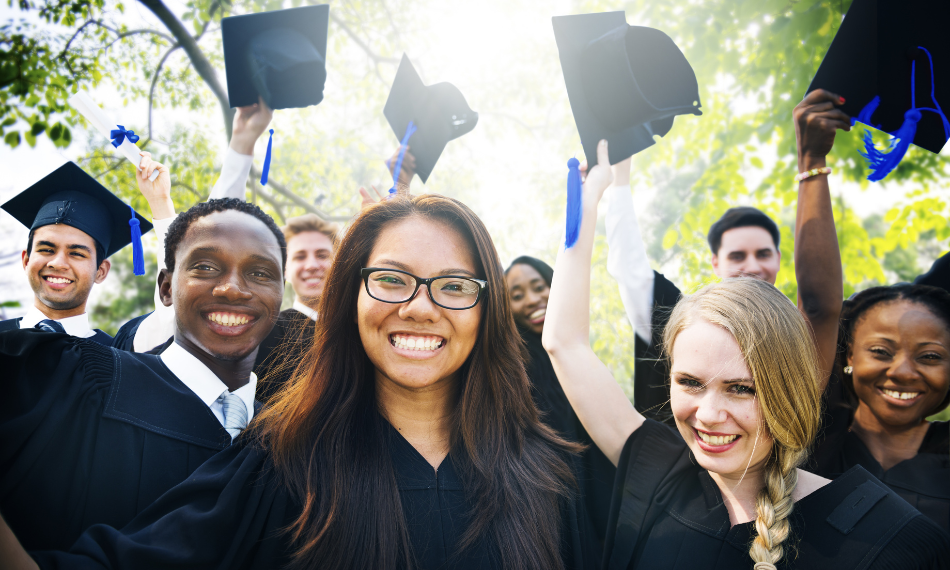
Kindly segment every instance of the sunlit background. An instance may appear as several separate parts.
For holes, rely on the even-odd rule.
[[[795,184],[793,108],[806,89],[850,1],[701,0],[605,2],[502,0],[360,0],[331,3],[325,98],[318,107],[276,112],[271,186],[262,189],[252,184],[247,196],[280,220],[311,210],[344,222],[358,212],[358,187],[390,188],[385,162],[399,144],[381,113],[401,54],[407,53],[426,83],[451,82],[461,90],[480,119],[474,131],[448,145],[426,186],[416,179],[412,191],[441,193],[464,200],[486,222],[504,262],[526,253],[553,262],[562,233],[567,159],[583,156],[565,89],[551,23],[551,16],[623,9],[630,24],[654,26],[670,34],[697,72],[704,115],[678,117],[670,134],[634,158],[634,196],[648,251],[657,268],[688,291],[709,280],[705,230],[730,205],[749,204],[763,208],[782,223],[783,268],[777,285],[789,296],[796,294],[792,261]],[[55,76],[72,77],[66,88],[84,88],[121,123],[149,139],[146,149],[170,166],[179,211],[207,197],[228,144],[222,108],[183,50],[171,50],[159,73],[155,71],[174,43],[168,28],[142,3],[133,0],[74,3],[85,10],[51,24],[40,10],[58,3],[35,0],[24,9],[2,6],[4,66],[12,65],[11,47],[29,37],[48,47],[47,83]],[[888,184],[868,185],[856,148],[860,132],[840,134],[830,164],[837,170],[831,178],[846,273],[846,295],[873,284],[912,279],[948,248],[946,150],[940,158],[914,148]],[[51,90],[46,82],[36,92],[39,102],[13,92],[3,71],[4,144],[0,146],[0,201],[5,201],[67,160],[75,160],[107,186],[147,213],[134,183],[133,167],[111,152],[106,140],[67,109],[45,117],[37,110]],[[632,377],[632,334],[613,282],[605,271],[606,248],[601,227],[595,253],[592,343],[622,382]],[[148,310],[153,274],[133,279],[128,250],[115,255],[113,275],[94,290],[91,304],[94,323],[112,333],[124,320]],[[225,86],[219,17],[286,7],[300,3],[195,0],[163,3],[194,35],[202,30],[198,44]],[[5,308],[7,317],[19,315],[33,298],[18,262],[28,231],[0,212],[0,300],[22,304]],[[71,76],[59,55],[73,36],[69,49],[87,59],[91,70]],[[68,127],[71,142],[49,138],[54,122]],[[260,169],[266,140],[258,145],[255,165]],[[27,137],[39,119],[46,129]]]

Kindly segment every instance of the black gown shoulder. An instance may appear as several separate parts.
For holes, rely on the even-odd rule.
[[[134,351],[134,337],[140,325],[153,312],[150,312],[134,318],[123,324],[116,333],[112,346],[117,349],[132,352]]]
[[[653,306],[651,316],[652,342],[649,346],[640,337],[635,335],[634,350],[635,359],[634,378],[634,404],[636,409],[646,417],[671,424],[672,418],[669,406],[670,395],[667,366],[662,357],[661,350],[663,331],[673,309],[681,296],[681,291],[662,274],[654,271]]]
[[[627,441],[620,459],[605,555],[605,569],[693,570],[752,567],[749,547],[755,535],[754,522],[732,526],[718,487],[706,471],[696,465],[685,443],[673,429],[649,419]],[[950,563],[950,536],[859,466],[797,502],[790,520],[792,531],[787,554],[777,566],[782,570],[822,568],[891,570],[947,568]]]
[[[309,317],[296,309],[290,308],[281,312],[275,325],[259,347],[254,370],[258,380],[255,398],[265,405],[289,380],[297,364],[312,344],[315,331],[315,322]]]
[[[60,333],[24,330],[0,332],[0,446],[0,510],[26,549],[67,548],[90,526],[101,522],[121,527],[166,491],[181,482],[202,463],[230,444],[230,437],[205,404],[161,363],[158,357],[128,353]]]
[[[89,570],[114,569],[154,570],[181,567],[211,569],[268,570],[285,568],[297,546],[284,530],[300,516],[301,504],[282,482],[273,465],[270,455],[253,437],[240,436],[233,445],[202,465],[188,479],[161,497],[122,530],[100,524],[88,530],[68,552],[31,552],[41,568]],[[501,569],[499,548],[494,542],[483,537],[457,557],[457,547],[473,511],[450,452],[436,471],[391,425],[386,433],[411,546],[419,570],[454,569],[462,570]],[[562,557],[568,570],[594,568],[587,538],[579,528],[577,511],[570,503],[561,508],[565,521],[562,534]],[[372,505],[366,505],[368,516],[372,516]]]
[[[87,339],[105,346],[113,346],[114,340],[112,336],[99,329],[94,329],[94,335]],[[0,332],[20,329],[21,318],[9,319],[0,321]]]
[[[854,419],[854,409],[839,378],[835,375],[830,379],[824,396],[826,409],[821,432],[807,469],[827,478],[835,478],[858,464],[884,483],[910,504],[932,520],[946,532],[950,533],[950,424],[946,422],[932,422],[916,456],[885,470],[873,456],[861,439],[849,429]]]

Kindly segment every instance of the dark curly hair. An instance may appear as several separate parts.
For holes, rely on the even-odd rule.
[[[197,204],[178,216],[170,225],[165,240],[165,266],[170,273],[174,271],[176,260],[176,250],[191,224],[196,220],[216,212],[221,212],[231,210],[242,212],[252,216],[263,222],[274,235],[277,240],[281,250],[282,262],[282,271],[285,270],[286,260],[286,242],[282,232],[271,216],[262,211],[258,206],[236,198],[224,198],[220,199],[212,199]]]
[[[940,288],[927,285],[914,285],[905,283],[891,286],[874,287],[856,294],[844,302],[839,325],[836,369],[852,398],[856,398],[851,376],[841,372],[847,361],[847,354],[853,343],[853,336],[856,325],[869,310],[878,304],[906,301],[918,304],[925,307],[934,315],[943,321],[950,330],[950,293]],[[950,392],[935,410],[929,412],[927,416],[940,412],[950,404]]]

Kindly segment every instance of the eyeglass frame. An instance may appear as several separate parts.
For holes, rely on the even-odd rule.
[[[372,299],[389,304],[401,304],[409,302],[415,298],[419,289],[422,285],[426,286],[427,295],[434,304],[445,309],[452,310],[467,310],[475,307],[483,298],[488,288],[488,282],[485,280],[478,279],[462,275],[444,275],[428,278],[422,278],[403,270],[380,267],[367,267],[361,269],[360,273],[361,277],[364,282],[364,287],[367,293]],[[479,287],[479,291],[473,304],[467,307],[458,308],[454,307],[448,307],[437,302],[432,295],[431,287],[431,283],[438,279],[454,278],[463,279],[475,282]],[[369,290],[368,281],[370,274],[378,271],[384,271],[400,273],[411,277],[416,281],[416,286],[413,292],[406,300],[400,301],[389,301],[375,297]]]

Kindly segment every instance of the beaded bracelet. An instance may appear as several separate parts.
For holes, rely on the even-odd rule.
[[[833,170],[829,167],[824,167],[820,168],[816,168],[800,173],[795,178],[796,182],[800,182],[808,178],[818,175],[826,174],[830,174]]]

